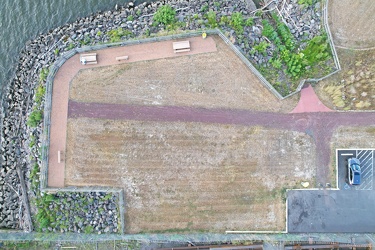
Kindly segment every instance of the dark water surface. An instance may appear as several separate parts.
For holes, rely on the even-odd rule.
[[[127,4],[130,0],[1,0],[0,4],[0,86],[1,96],[4,91],[4,86],[8,83],[14,72],[15,66],[17,62],[19,53],[24,46],[26,41],[36,38],[39,33],[44,33],[59,26],[69,22],[74,22],[77,18],[87,16],[94,12],[103,11],[113,9],[116,4],[121,5]],[[144,1],[132,1],[136,3],[140,3]]]

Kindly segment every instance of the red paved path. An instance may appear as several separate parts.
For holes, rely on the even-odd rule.
[[[300,113],[283,114],[283,113],[260,112],[244,110],[214,109],[195,108],[189,107],[161,106],[144,106],[121,104],[81,103],[73,101],[69,101],[69,118],[84,117],[117,120],[165,121],[172,122],[200,122],[207,123],[236,124],[248,126],[262,126],[268,128],[273,128],[286,129],[305,133],[312,137],[316,145],[317,167],[316,165],[317,182],[324,184],[328,182],[329,178],[330,146],[329,145],[332,134],[335,128],[339,126],[369,126],[375,124],[375,112],[322,112]]]
[[[48,187],[64,187],[64,181],[65,163],[64,158],[66,146],[67,122],[69,91],[69,86],[72,79],[81,69],[126,63],[163,58],[189,55],[201,53],[213,52],[217,50],[214,40],[210,37],[203,39],[200,37],[194,37],[183,40],[190,40],[191,51],[182,53],[174,54],[172,47],[172,41],[167,41],[152,43],[113,48],[96,51],[98,63],[97,65],[81,65],[79,61],[79,53],[65,62],[56,74],[53,85],[50,135],[49,161],[48,164]],[[129,60],[119,62],[115,60],[115,56],[122,56],[128,54]],[[58,164],[58,151],[62,151],[62,161]]]
[[[319,99],[315,93],[314,90],[311,85],[307,85],[309,86],[304,88],[300,91],[300,99],[296,107],[295,107],[291,113],[295,113],[314,112],[329,112],[333,111],[324,105]]]

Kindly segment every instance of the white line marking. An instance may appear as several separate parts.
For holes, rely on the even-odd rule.
[[[348,155],[353,156],[353,154],[347,153],[343,154],[340,155],[342,156],[350,156]]]

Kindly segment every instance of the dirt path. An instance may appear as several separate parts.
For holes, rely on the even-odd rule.
[[[340,126],[370,126],[375,124],[375,112],[352,113],[336,112],[326,112],[308,113],[288,114],[265,112],[261,112],[242,110],[208,109],[186,107],[164,106],[160,107],[150,106],[141,106],[122,104],[80,103],[73,101],[69,101],[69,111],[68,116],[71,118],[83,117],[116,120],[166,121],[171,122],[179,121],[182,122],[195,122],[208,123],[231,124],[250,126],[262,126],[268,128],[274,128],[292,130],[306,133],[313,138],[316,145],[317,159],[317,182],[324,184],[329,182],[330,142],[333,131]]]
[[[328,8],[329,10],[329,23],[334,40],[336,45],[351,48],[367,48],[375,46],[375,29],[374,25],[375,19],[375,1],[371,0],[354,1],[348,0],[330,0]]]

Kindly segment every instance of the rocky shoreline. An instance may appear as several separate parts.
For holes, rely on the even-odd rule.
[[[27,42],[20,54],[19,62],[16,66],[15,77],[9,84],[3,98],[2,109],[0,175],[0,228],[15,229],[23,229],[25,225],[25,218],[24,207],[21,201],[22,191],[16,168],[20,168],[25,175],[28,188],[28,195],[31,201],[32,214],[37,214],[35,201],[40,194],[32,186],[32,178],[37,178],[38,174],[30,176],[36,164],[40,166],[42,145],[41,138],[43,131],[42,126],[30,127],[27,123],[30,115],[35,109],[35,97],[38,85],[45,85],[45,79],[41,80],[41,71],[51,66],[61,54],[76,47],[95,44],[106,43],[114,41],[109,32],[120,28],[128,31],[121,34],[121,40],[129,39],[137,37],[148,37],[167,32],[167,28],[162,25],[155,25],[153,15],[163,2],[144,3],[136,6],[131,2],[126,6],[116,6],[114,10],[97,13],[39,35],[36,39]],[[250,0],[233,1],[185,0],[175,0],[166,2],[176,10],[178,30],[202,30],[220,27],[232,42],[242,50],[245,55],[251,57],[252,62],[261,66],[267,66],[271,52],[272,46],[268,47],[266,53],[254,52],[253,47],[266,40],[262,34],[262,21],[257,12],[255,4]],[[286,22],[291,32],[297,41],[313,37],[321,33],[320,3],[305,8],[298,5],[297,0],[287,1],[278,0],[270,4],[262,11],[268,11],[277,7],[286,14]],[[243,17],[254,19],[244,26],[243,34],[239,34],[230,25],[226,25],[225,17],[232,16],[235,12],[242,13]],[[85,219],[81,227],[70,226],[66,229],[47,227],[42,230],[66,232],[64,231],[83,232],[82,228],[89,225]],[[117,220],[113,219],[110,225],[101,224],[94,232],[117,232]],[[66,193],[54,197],[74,201],[78,193]],[[99,203],[101,196],[88,193],[94,204]],[[215,12],[216,23],[212,23],[207,16],[208,11]],[[97,207],[88,205],[88,214],[92,214]],[[39,104],[41,111],[44,103],[42,99]],[[116,201],[113,198],[111,205]],[[55,205],[51,204],[53,210]]]

